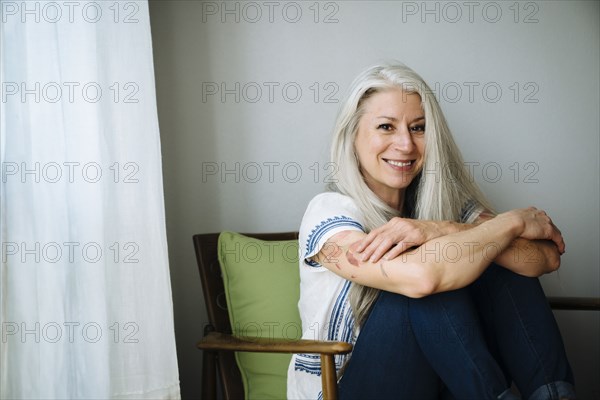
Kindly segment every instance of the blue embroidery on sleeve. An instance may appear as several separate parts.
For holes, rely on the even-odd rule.
[[[342,215],[340,216],[336,216],[322,221],[312,230],[307,239],[305,253],[303,254],[307,255],[312,253],[321,239],[325,234],[333,229],[343,226],[347,226],[359,228],[363,233],[365,230],[361,224],[349,217]],[[320,264],[312,260],[306,260],[307,264],[312,267],[320,267]]]

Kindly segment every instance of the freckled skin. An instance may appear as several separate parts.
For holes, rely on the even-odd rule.
[[[351,278],[354,278],[352,279],[356,278],[356,275],[351,275]]]
[[[358,263],[358,261],[353,255],[350,251],[351,250],[348,250],[345,255],[348,261],[353,265],[357,267],[359,266]]]

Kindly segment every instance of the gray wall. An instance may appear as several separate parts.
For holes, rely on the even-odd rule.
[[[567,249],[560,272],[541,278],[548,295],[599,296],[599,73],[599,7],[597,2],[548,1],[530,2],[475,2],[471,7],[463,2],[374,2],[352,1],[326,2],[235,2],[152,1],[150,5],[162,145],[168,234],[182,393],[185,398],[199,397],[201,353],[193,348],[206,318],[191,240],[192,234],[228,230],[261,232],[296,230],[309,198],[322,190],[331,168],[327,165],[330,133],[339,104],[352,78],[365,67],[386,59],[399,59],[418,71],[433,87],[467,161],[472,162],[475,178],[499,210],[535,205],[548,211],[565,236]],[[577,377],[581,398],[600,397],[600,384],[593,379],[599,373],[599,312],[556,312]]]

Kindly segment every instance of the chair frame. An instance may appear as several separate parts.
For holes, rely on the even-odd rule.
[[[221,382],[222,394],[225,400],[242,399],[244,395],[241,376],[234,357],[234,351],[278,353],[302,353],[321,354],[323,400],[337,399],[337,379],[334,358],[335,354],[346,354],[352,351],[352,344],[343,342],[254,338],[233,336],[228,313],[217,248],[219,233],[194,234],[193,240],[209,322],[204,328],[204,336],[196,346],[203,351],[202,398],[205,400],[217,398],[217,377]],[[600,310],[600,298],[564,297],[548,297],[549,305],[555,310]],[[281,233],[243,233],[243,235],[266,241],[298,239],[298,232],[285,232]]]
[[[222,383],[222,392],[225,399],[242,399],[244,395],[241,376],[232,352],[239,351],[277,353],[297,353],[320,354],[321,361],[323,400],[337,399],[337,378],[334,359],[334,354],[348,354],[352,349],[352,345],[344,342],[261,338],[247,338],[233,335],[224,294],[224,289],[218,257],[218,238],[220,233],[196,234],[193,238],[209,321],[204,330],[204,338],[197,344],[198,348],[204,350],[203,358],[202,399],[216,399],[216,380],[218,375]],[[284,232],[286,233],[247,234],[243,235],[267,241],[282,240],[298,240],[298,232]]]

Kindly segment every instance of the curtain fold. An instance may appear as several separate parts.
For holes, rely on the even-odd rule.
[[[2,252],[0,276],[0,398],[180,398],[173,323],[173,313],[166,239],[161,163],[148,6],[146,1],[116,2],[2,2],[1,53],[0,153],[2,166],[0,183]]]

